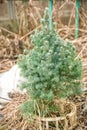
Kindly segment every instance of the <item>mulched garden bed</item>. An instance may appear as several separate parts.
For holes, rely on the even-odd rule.
[[[19,109],[21,104],[25,101],[26,101],[27,98],[29,98],[27,94],[22,94],[24,95],[17,93],[15,94],[13,94],[13,98],[12,101],[6,104],[4,104],[4,108],[0,109],[0,130],[37,130],[37,124],[40,122],[35,121],[33,124],[32,120],[30,124],[27,119],[25,119],[20,111],[20,109]],[[87,130],[87,89],[82,96],[69,97],[71,98],[69,100],[74,102],[76,104],[77,108],[77,126],[72,130]],[[50,128],[50,130],[55,130],[55,128]]]

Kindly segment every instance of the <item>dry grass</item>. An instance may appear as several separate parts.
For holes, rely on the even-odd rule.
[[[14,59],[20,52],[21,54],[25,47],[26,48],[30,49],[30,40],[29,36],[33,33],[35,28],[40,27],[40,20],[42,16],[44,8],[46,5],[44,2],[44,6],[43,6],[38,3],[36,4],[35,2],[31,1],[31,4],[29,1],[27,5],[24,5],[26,6],[20,4],[20,9],[18,4],[15,6],[17,13],[16,18],[17,16],[18,29],[15,33],[15,31],[4,28],[0,27],[0,58],[5,58],[0,60],[0,72],[6,71],[7,70],[11,68],[15,63],[15,61],[10,59],[12,58]],[[85,10],[81,5],[80,14],[80,21],[79,32],[79,36],[76,40],[75,37],[75,24],[71,22],[75,19],[75,12],[74,14],[75,8],[75,4],[73,0],[72,3],[72,10],[69,17],[67,25],[63,25],[62,19],[59,13],[62,9],[63,11],[65,4],[66,6],[66,0],[63,4],[62,2],[59,8],[56,2],[54,3],[53,16],[53,20],[58,23],[57,24],[56,26],[58,33],[64,40],[70,40],[75,46],[77,51],[78,57],[80,57],[82,59],[83,67],[83,81],[86,88],[87,86],[87,10]],[[21,103],[25,101],[27,97],[27,95],[21,95],[19,94],[15,96],[11,102],[7,104],[3,110],[0,110],[0,115],[1,113],[4,117],[1,119],[0,120],[0,130],[36,130],[36,129],[35,125],[31,123],[31,124],[24,119],[19,109],[19,107],[21,104]],[[76,97],[72,98],[76,104],[77,105],[78,113],[78,126],[73,130],[77,130],[80,129],[85,130],[87,129],[86,124],[87,123],[86,120],[85,121],[87,115],[83,113],[86,113],[86,109],[83,108],[87,108],[87,94],[86,94],[80,97]],[[19,46],[20,40],[22,41],[23,45],[22,50]],[[13,49],[15,45],[15,53]],[[3,35],[3,32],[5,34],[7,35]],[[27,41],[27,45],[25,44]],[[18,11],[19,8],[19,13]]]
[[[37,127],[38,126],[40,122],[37,120],[31,120],[31,123],[30,121],[29,123],[30,119],[26,120],[28,119],[25,119],[20,111],[20,109],[19,109],[21,104],[29,98],[27,94],[23,95],[22,95],[18,93],[17,93],[13,95],[13,97],[12,101],[5,105],[6,106],[2,109],[0,109],[0,114],[2,114],[2,117],[0,117],[0,130],[38,130]],[[77,130],[79,129],[86,130],[87,126],[86,125],[87,122],[86,121],[87,113],[86,115],[87,107],[87,90],[85,94],[84,92],[84,95],[75,97],[71,97],[70,100],[71,101],[72,101],[76,104],[77,108],[77,126],[73,129],[71,130]],[[53,127],[51,125],[49,130],[55,130],[55,128],[51,128]]]

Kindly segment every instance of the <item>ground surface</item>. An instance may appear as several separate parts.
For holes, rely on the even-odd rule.
[[[19,109],[21,103],[26,100],[27,96],[28,95],[24,95],[17,94],[13,95],[13,100],[7,104],[6,104],[4,108],[0,110],[0,130],[36,130],[35,126],[36,125],[31,122],[31,124],[30,124],[25,120],[27,119],[23,119],[23,117]],[[72,130],[87,130],[87,92],[86,90],[82,96],[71,97],[70,100],[74,102],[76,104],[77,108],[77,118],[78,116],[77,122],[77,126]],[[52,129],[50,130],[54,130],[56,129]]]

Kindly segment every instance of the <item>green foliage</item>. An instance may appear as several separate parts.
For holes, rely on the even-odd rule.
[[[20,60],[19,65],[21,67],[23,76],[26,77],[26,81],[27,82],[23,83],[22,87],[27,89],[27,91],[31,97],[32,101],[34,101],[37,103],[32,103],[33,107],[28,107],[30,108],[25,107],[27,110],[25,112],[34,113],[41,116],[45,116],[49,115],[52,111],[52,110],[56,112],[52,104],[55,106],[54,101],[55,98],[63,98],[67,97],[71,95],[76,95],[81,93],[81,83],[82,67],[80,59],[76,58],[76,51],[72,44],[69,42],[65,41],[58,35],[56,30],[54,26],[52,30],[51,30],[47,27],[49,27],[49,17],[48,12],[49,11],[45,10],[44,18],[42,20],[42,29],[41,31],[37,30],[35,31],[34,35],[31,36],[32,42],[34,46],[35,47],[31,50],[28,50],[24,52],[24,54],[20,56]],[[31,103],[30,101],[29,104],[28,106],[31,106]],[[33,109],[35,105],[36,109],[37,108],[37,110],[35,109]]]

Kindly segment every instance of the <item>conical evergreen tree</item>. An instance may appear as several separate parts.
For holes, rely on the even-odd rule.
[[[29,94],[31,98],[31,101],[26,102],[22,107],[22,110],[25,110],[25,113],[34,114],[39,114],[42,116],[46,116],[53,111],[56,112],[56,107],[54,103],[54,99],[57,98],[57,99],[62,98],[69,97],[67,96],[79,94],[81,93],[81,85],[82,67],[81,62],[79,58],[76,58],[76,51],[72,44],[69,42],[64,41],[57,33],[56,28],[55,30],[54,24],[52,30],[49,29],[49,16],[48,11],[46,8],[42,22],[42,28],[40,31],[38,30],[35,31],[34,35],[31,37],[34,47],[32,50],[28,50],[21,56],[20,60],[19,65],[22,70],[22,73],[25,78],[26,76],[26,81],[27,82],[23,83],[22,87],[27,89],[27,91]]]

